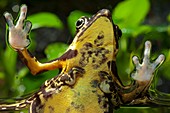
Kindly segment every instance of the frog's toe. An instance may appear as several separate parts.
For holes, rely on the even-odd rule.
[[[159,56],[152,64],[153,68],[155,68],[163,63],[165,59],[165,56],[163,54],[159,55]]]
[[[27,21],[25,26],[24,31],[27,35],[31,29],[32,25],[33,24],[29,21]]]
[[[146,41],[145,43],[144,56],[143,62],[145,63],[146,61],[147,63],[150,57],[151,46],[151,42],[150,41]]]
[[[5,11],[4,16],[9,27],[10,28],[14,27],[13,20],[13,18],[11,14],[7,12],[6,13]]]
[[[132,59],[134,64],[137,70],[138,69],[142,66],[141,65],[139,61],[139,58],[137,56],[133,56],[133,57]]]
[[[26,17],[27,10],[27,6],[26,5],[22,5],[20,9],[20,15],[16,25],[16,28],[18,28],[22,29],[23,28],[23,24]]]

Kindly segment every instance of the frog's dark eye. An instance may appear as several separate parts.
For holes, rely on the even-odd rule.
[[[76,23],[76,29],[80,29],[87,21],[87,18],[83,17],[79,19],[78,19]]]

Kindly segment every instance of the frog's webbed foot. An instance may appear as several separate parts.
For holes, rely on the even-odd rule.
[[[135,63],[136,70],[133,74],[132,72],[132,78],[137,81],[140,82],[144,82],[149,83],[151,82],[154,75],[153,75],[158,66],[162,64],[165,58],[164,55],[161,54],[152,64],[150,61],[150,57],[151,43],[150,41],[146,41],[145,44],[144,56],[142,64],[139,63],[139,60],[137,56],[134,56],[133,59],[134,65]]]
[[[24,23],[26,16],[27,11],[27,7],[26,5],[22,5],[20,11],[20,15],[16,24],[17,25],[14,25],[13,20],[13,18],[11,14],[7,12],[4,13],[4,16],[9,27],[9,40],[8,38],[9,43],[12,48],[17,50],[21,50],[27,47],[28,45],[29,47],[30,41],[28,38],[28,34],[30,30],[32,25],[31,22],[27,21]]]

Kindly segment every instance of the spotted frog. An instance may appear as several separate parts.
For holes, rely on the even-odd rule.
[[[132,73],[131,78],[132,76],[133,81],[130,85],[126,86],[123,85],[117,73],[116,64],[116,57],[118,50],[118,41],[122,34],[118,26],[114,24],[112,20],[110,11],[106,9],[102,9],[90,18],[86,17],[81,17],[76,23],[76,29],[77,31],[74,39],[64,54],[58,58],[46,63],[41,63],[31,54],[27,48],[30,44],[28,35],[31,29],[32,24],[28,21],[25,21],[27,10],[27,6],[22,4],[20,11],[20,15],[16,24],[14,26],[12,16],[9,12],[4,13],[5,18],[7,23],[9,27],[9,33],[8,40],[10,45],[19,55],[21,59],[29,69],[32,74],[35,75],[49,70],[53,70],[59,68],[62,70],[60,74],[55,77],[45,81],[38,91],[26,98],[18,101],[12,104],[0,104],[0,111],[13,110],[20,110],[24,108],[29,108],[29,113],[113,113],[115,109],[119,108],[120,106],[125,105],[144,104],[151,101],[148,94],[148,90],[154,76],[154,72],[157,66],[162,64],[164,60],[164,55],[160,55],[153,63],[150,63],[150,53],[151,45],[150,41],[146,41],[145,45],[143,62],[140,64],[138,57],[134,56],[132,59],[135,66],[136,71]]]

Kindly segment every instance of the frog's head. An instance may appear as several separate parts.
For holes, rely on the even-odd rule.
[[[74,65],[83,67],[87,65],[91,66],[95,69],[96,69],[101,66],[98,65],[104,64],[109,61],[117,59],[115,58],[118,50],[118,40],[121,36],[121,31],[118,26],[113,23],[110,11],[106,9],[103,9],[99,11],[96,14],[89,18],[84,16],[77,20],[76,24],[76,28],[77,32],[73,41],[69,47],[67,51],[61,58],[67,59],[67,65],[71,65],[68,67],[72,67],[71,64],[75,64]]]
[[[114,24],[112,20],[112,16],[110,11],[106,9],[99,10],[96,14],[89,18],[84,16],[77,20],[76,25],[76,30],[77,32],[73,42],[74,47],[73,48],[77,46],[74,46],[86,42],[90,42],[95,44],[96,41],[96,43],[98,42],[97,46],[101,46],[102,44],[100,43],[106,44],[110,44],[114,45],[114,49],[118,49],[118,39],[121,37],[122,33],[118,26]]]

